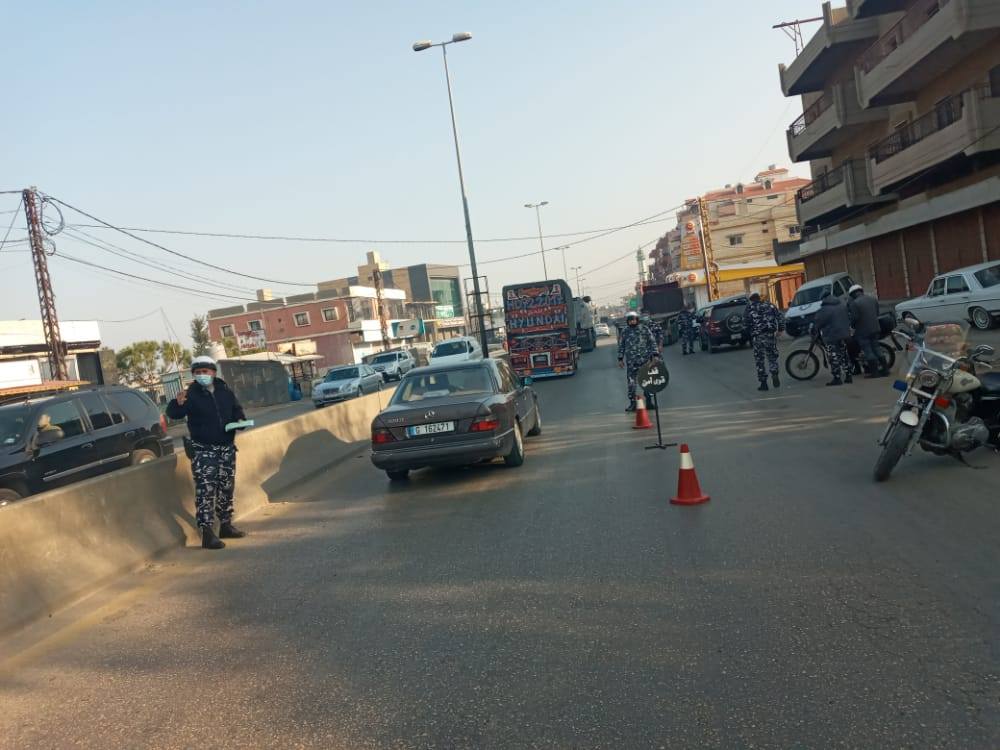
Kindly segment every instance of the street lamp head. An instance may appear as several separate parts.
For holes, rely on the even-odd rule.
[[[425,40],[416,42],[412,45],[413,51],[417,52],[425,50],[433,46],[432,42],[428,40]]]
[[[538,205],[543,206],[544,206],[548,205],[548,201],[543,201]]]
[[[459,32],[454,34],[451,41],[454,43],[466,41],[472,39],[472,34],[469,32]]]

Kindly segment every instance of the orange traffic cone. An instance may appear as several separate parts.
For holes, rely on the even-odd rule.
[[[650,421],[643,396],[639,395],[637,398],[635,422],[633,429],[649,429],[653,427],[653,423]]]
[[[687,443],[681,444],[680,449],[680,462],[677,495],[670,500],[671,504],[688,505],[695,505],[709,501],[710,497],[702,493]]]

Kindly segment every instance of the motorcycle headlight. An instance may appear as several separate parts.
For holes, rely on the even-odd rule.
[[[928,390],[936,388],[942,378],[938,373],[932,370],[926,369],[920,372],[918,376],[918,381],[923,389],[927,389]]]

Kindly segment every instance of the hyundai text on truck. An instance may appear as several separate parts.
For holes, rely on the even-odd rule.
[[[537,378],[575,374],[580,353],[578,344],[575,307],[570,288],[564,280],[553,280],[516,284],[503,287],[504,314],[508,348],[511,364],[518,376]]]

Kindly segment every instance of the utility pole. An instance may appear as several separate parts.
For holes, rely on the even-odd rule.
[[[388,331],[388,325],[383,294],[383,285],[382,274],[379,268],[376,266],[373,271],[372,276],[376,293],[376,301],[383,346],[383,351],[389,351],[391,347]]]
[[[644,255],[641,247],[637,249],[636,258],[638,266],[638,273],[640,291],[645,281]]]
[[[69,380],[64,347],[55,306],[55,299],[47,264],[41,220],[41,210],[36,188],[32,187],[22,191],[22,195],[27,223],[41,313],[42,326],[47,349],[51,379],[56,380]]]
[[[714,252],[709,224],[709,220],[707,202],[699,196],[698,201],[701,230],[701,237],[706,273],[706,278],[708,289],[709,301],[713,301],[719,298],[718,277],[718,267],[714,259]]]

